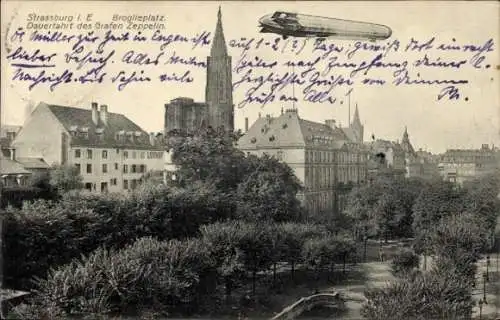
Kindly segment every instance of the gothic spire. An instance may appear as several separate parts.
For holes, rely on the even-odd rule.
[[[222,23],[221,19],[222,17],[221,12],[221,8],[219,5],[217,20],[216,28],[215,33],[213,39],[210,56],[212,57],[216,57],[227,56],[227,49],[223,31]]]
[[[359,115],[358,106],[358,104],[356,103],[354,116],[353,117],[353,123],[361,123]]]

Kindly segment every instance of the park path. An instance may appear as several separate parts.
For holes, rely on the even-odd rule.
[[[486,282],[486,290],[485,290],[484,285],[483,274],[485,274],[487,270],[487,264],[485,256],[477,262],[478,269],[476,275],[476,287],[473,291],[473,297],[476,302],[484,299],[484,290],[486,293],[486,298],[487,304],[482,305],[481,319],[496,319],[500,317],[500,278],[499,267],[500,262],[497,254],[491,256],[490,265],[488,268],[489,281]],[[477,303],[475,308],[473,310],[473,319],[479,319],[480,310],[479,303]]]
[[[390,271],[390,265],[386,262],[369,262],[356,265],[356,267],[366,275],[366,282],[363,284],[355,283],[357,284],[350,284],[349,280],[345,283],[341,285],[334,285],[328,290],[340,292],[347,300],[346,303],[347,312],[342,315],[342,319],[361,319],[362,317],[360,312],[362,305],[365,300],[364,291],[369,288],[380,288],[385,287],[389,280],[394,280],[394,278]]]

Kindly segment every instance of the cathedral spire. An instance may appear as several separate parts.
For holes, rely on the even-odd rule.
[[[353,117],[353,123],[361,123],[359,115],[358,106],[358,104],[356,103],[354,116]]]
[[[210,56],[213,57],[219,57],[223,56],[224,57],[228,55],[227,53],[227,49],[223,31],[222,22],[222,20],[221,7],[219,6],[217,18],[217,21],[215,33],[213,39]]]

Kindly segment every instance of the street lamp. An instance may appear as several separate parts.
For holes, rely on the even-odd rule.
[[[479,320],[483,319],[482,318],[482,312],[483,304],[483,300],[479,300]]]
[[[483,299],[485,304],[487,304],[486,292],[486,288],[487,274],[485,273],[483,273]]]
[[[367,246],[367,242],[368,236],[367,238],[366,232],[363,237],[364,245],[364,250],[363,261],[366,262]]]
[[[490,282],[489,281],[489,270],[490,262],[490,258],[489,254],[486,258],[486,281]]]

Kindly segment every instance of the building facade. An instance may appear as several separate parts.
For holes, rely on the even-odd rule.
[[[114,192],[133,189],[137,186],[144,174],[149,171],[163,171],[164,152],[160,136],[154,133],[149,134],[122,114],[110,113],[106,105],[101,105],[98,111],[98,103],[92,103],[91,108],[87,109],[52,105],[40,103],[31,114],[17,135],[12,144],[18,158],[42,158],[48,165],[58,164],[75,166],[79,169],[85,188],[90,191],[101,192]]]
[[[234,108],[232,94],[232,60],[228,53],[223,30],[221,12],[219,8],[215,33],[212,41],[212,45],[210,55],[207,59],[205,102],[195,102],[194,99],[182,97],[171,100],[171,102],[165,105],[165,134],[172,132],[191,132],[195,131],[201,127],[211,127],[217,129],[222,128],[228,131],[234,131]]]
[[[432,154],[421,151],[423,150],[416,151],[410,141],[408,132],[406,126],[401,143],[401,146],[404,152],[405,158],[405,178],[411,178],[432,179],[439,176],[437,163],[434,159]]]
[[[438,168],[441,176],[444,180],[450,181],[459,184],[463,184],[464,181],[470,180],[494,173],[499,168],[498,157],[498,153],[493,145],[491,149],[488,144],[483,144],[480,149],[452,149],[448,150],[441,156]]]
[[[238,142],[238,147],[248,155],[252,154],[259,156],[267,154],[287,163],[304,186],[304,190],[298,197],[309,212],[315,214],[322,212],[338,212],[345,199],[346,194],[344,185],[361,183],[366,180],[366,154],[363,145],[350,141],[342,129],[336,126],[335,120],[326,120],[324,124],[310,121],[300,118],[297,109],[288,109],[277,117],[259,117]]]
[[[405,153],[401,145],[397,142],[379,139],[365,144],[368,154],[368,180],[373,181],[377,175],[383,172],[385,174],[389,174],[396,177],[404,177],[406,172],[405,161]]]

